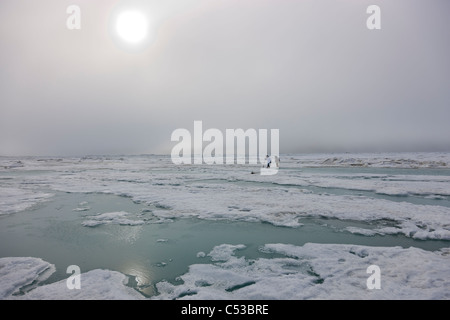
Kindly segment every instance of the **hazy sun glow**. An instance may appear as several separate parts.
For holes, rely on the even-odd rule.
[[[120,14],[117,19],[116,25],[116,29],[120,38],[127,42],[132,43],[137,43],[141,41],[146,37],[148,29],[148,23],[146,18],[143,14],[138,11],[125,11]]]

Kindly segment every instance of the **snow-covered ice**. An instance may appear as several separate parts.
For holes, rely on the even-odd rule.
[[[39,258],[27,257],[5,257],[0,259],[0,299],[6,299],[18,294],[27,287],[35,286],[39,283],[47,279],[55,270],[55,266]]]
[[[81,289],[68,289],[66,279],[39,287],[22,296],[17,297],[18,299],[35,300],[132,300],[145,299],[142,295],[133,288],[126,286],[128,282],[128,277],[120,272],[100,269],[96,269],[80,274]]]
[[[6,258],[0,258],[0,299],[41,300],[127,300],[144,299],[142,295],[132,288],[127,286],[128,276],[115,271],[96,269],[80,274],[81,289],[69,289],[67,285],[67,279],[53,283],[37,286],[41,282],[47,279],[56,269],[53,265],[38,258],[26,257],[8,257]],[[27,287],[26,291],[22,290]]]
[[[141,225],[145,223],[143,220],[138,220],[126,218],[130,213],[122,211],[118,212],[111,212],[99,214],[97,215],[89,216],[89,220],[82,221],[82,225],[88,227],[94,227],[100,225],[108,224],[131,225]]]
[[[0,215],[5,214],[9,214],[25,210],[53,196],[53,194],[36,191],[32,190],[13,187],[5,187],[0,185]]]
[[[269,258],[247,259],[234,256],[233,251],[242,247],[240,246],[222,245],[214,248],[210,255],[215,256],[221,250],[220,261],[212,264],[199,264],[191,265],[188,272],[180,277],[182,284],[174,284],[164,281],[156,284],[160,294],[154,299],[299,299],[450,299],[450,280],[448,276],[448,268],[450,261],[449,251],[428,252],[417,248],[385,247],[373,247],[353,245],[308,243],[303,246],[297,246],[286,244],[267,244],[261,250],[265,252],[281,254],[286,257],[267,259]],[[380,266],[381,273],[381,289],[368,289],[367,284],[368,275],[367,268],[372,265]]]

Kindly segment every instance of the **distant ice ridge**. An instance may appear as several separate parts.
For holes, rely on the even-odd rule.
[[[367,167],[390,168],[450,168],[450,154],[437,152],[423,153],[419,152],[415,153],[347,153],[323,154],[285,155],[284,157],[289,166],[293,164],[301,164],[302,166],[317,167]]]
[[[5,214],[9,214],[21,211],[29,208],[36,204],[45,200],[53,196],[52,194],[40,192],[32,190],[13,187],[6,187],[0,186],[0,215]]]
[[[450,153],[446,152],[390,152],[386,153],[323,153],[301,154],[280,154],[281,167],[313,166],[317,167],[321,166],[350,167],[409,168],[450,168]],[[111,168],[111,166],[119,170],[126,169],[132,164],[150,169],[153,168],[170,167],[174,167],[170,156],[147,155],[127,156],[101,156],[67,157],[58,158],[50,157],[0,157],[0,172],[12,169],[22,171],[47,169],[64,172],[68,166],[72,167],[76,170],[94,166],[98,167]],[[149,162],[149,159],[156,159],[156,161]]]
[[[199,264],[191,265],[188,272],[179,278],[184,282],[178,285],[163,281],[156,285],[160,294],[153,299],[299,299],[450,299],[450,280],[448,276],[450,257],[448,250],[430,252],[415,248],[404,249],[400,247],[374,247],[334,244],[317,244],[309,243],[301,247],[287,244],[268,244],[260,249],[264,252],[282,254],[286,257],[269,259],[263,258],[251,260],[234,256],[234,251],[242,248],[243,246],[222,245],[214,248],[210,255],[215,264]],[[369,276],[366,269],[371,265],[380,266],[381,276],[381,289],[367,289],[367,280]],[[220,259],[214,259],[218,254]]]

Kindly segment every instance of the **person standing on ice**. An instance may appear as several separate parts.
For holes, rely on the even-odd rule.
[[[266,168],[270,168],[271,161],[271,157],[268,155],[267,154],[265,160],[266,158]]]

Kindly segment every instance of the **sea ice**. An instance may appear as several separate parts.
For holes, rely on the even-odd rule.
[[[114,271],[100,269],[96,269],[80,274],[81,289],[68,289],[66,279],[53,283],[38,287],[23,296],[17,298],[28,300],[135,300],[144,298],[141,294],[131,287],[126,286],[129,277],[121,273]]]
[[[129,278],[125,275],[115,271],[96,269],[80,274],[81,289],[71,289],[67,287],[66,279],[53,283],[37,286],[44,281],[55,271],[55,266],[39,258],[25,257],[7,257],[5,258],[0,258],[0,299],[47,300],[126,300],[144,299],[142,295],[131,287],[126,286]]]
[[[21,211],[29,208],[36,204],[45,200],[53,196],[53,194],[45,193],[37,191],[26,189],[11,187],[6,187],[0,186],[0,215],[5,214],[9,214]]]
[[[11,297],[15,294],[23,293],[23,289],[32,287],[45,280],[55,271],[55,266],[39,258],[27,257],[5,257],[0,259],[0,299],[6,299]]]
[[[90,219],[83,221],[82,225],[88,227],[94,227],[100,225],[109,224],[132,225],[141,225],[145,223],[143,220],[135,220],[124,218],[130,214],[127,212],[122,211],[118,212],[113,212],[105,213],[93,216],[89,216]]]
[[[61,159],[45,158],[4,159],[6,169],[0,169],[7,174],[0,182],[0,213],[9,213],[19,211],[45,198],[47,194],[42,192],[42,188],[65,192],[102,193],[129,197],[134,201],[147,205],[146,223],[162,223],[181,217],[196,217],[201,219],[258,222],[268,222],[277,226],[300,227],[302,217],[324,217],[343,220],[347,219],[374,223],[378,220],[388,219],[395,222],[395,228],[379,230],[374,226],[375,232],[396,233],[419,239],[450,239],[450,208],[446,198],[450,196],[450,176],[444,173],[433,175],[429,168],[450,169],[450,153],[401,153],[379,154],[287,155],[282,157],[282,165],[277,175],[271,177],[250,174],[247,165],[174,166],[169,157],[146,156],[65,158]],[[362,171],[309,171],[300,169],[307,167],[359,167],[359,163],[362,167],[383,168],[422,168],[420,174],[405,174],[402,170],[377,173]],[[114,217],[100,216],[86,218],[82,225],[89,226],[115,223],[129,225],[145,223],[136,216],[126,215]],[[9,168],[7,164],[22,161],[23,167]],[[417,204],[422,197],[427,204],[436,199],[436,205]],[[408,201],[412,195],[418,198],[414,203]],[[364,196],[358,196],[358,191],[365,191]],[[79,204],[79,211],[87,207]],[[398,202],[400,195],[404,201]],[[21,175],[12,175],[19,171]]]
[[[266,244],[261,251],[281,254],[287,257],[270,259],[262,258],[247,260],[233,256],[230,252],[240,247],[228,245],[221,245],[212,250],[214,256],[219,251],[223,251],[223,257],[228,256],[228,260],[209,264],[201,264],[191,265],[188,272],[180,277],[183,283],[176,285],[163,281],[156,285],[160,294],[153,299],[330,299],[450,299],[450,281],[448,277],[448,266],[450,262],[450,256],[444,251],[430,252],[415,248],[387,247],[376,247],[336,244],[317,244],[309,243],[302,246],[283,244]],[[372,265],[379,265],[381,272],[381,289],[370,290],[367,286],[368,273],[367,268]]]
[[[196,264],[189,266],[188,272],[178,278],[183,282],[174,284],[163,280],[155,285],[159,293],[151,299],[238,299],[242,300],[261,299],[427,299],[450,299],[450,280],[448,276],[448,266],[450,262],[449,248],[431,252],[416,248],[386,247],[375,247],[346,244],[326,244],[308,243],[302,246],[286,244],[266,244],[260,250],[264,253],[276,253],[282,257],[249,259],[235,256],[235,251],[243,249],[244,245],[224,244],[214,247],[208,255],[212,258],[213,264]],[[0,299],[93,299],[97,300],[110,299],[144,299],[137,290],[127,286],[128,277],[120,272],[98,269],[80,274],[81,289],[68,289],[66,279],[54,283],[39,285],[43,280],[47,279],[55,269],[53,265],[38,258],[0,258]],[[367,271],[371,265],[377,265],[380,269],[381,289],[371,289],[366,285],[370,275]]]
[[[206,256],[205,252],[201,251],[196,254],[197,258],[204,258]]]

